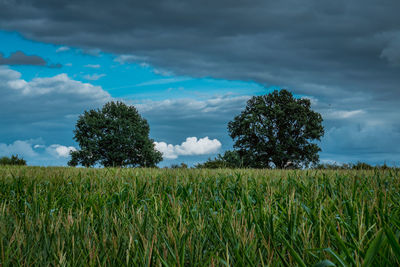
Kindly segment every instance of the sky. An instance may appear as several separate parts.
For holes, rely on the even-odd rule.
[[[150,136],[165,157],[159,167],[184,162],[191,166],[232,148],[233,143],[228,134],[227,123],[240,113],[250,96],[266,94],[277,89],[287,88],[297,97],[306,97],[311,99],[313,109],[323,114],[325,134],[321,141],[320,160],[327,163],[342,163],[362,161],[372,164],[400,165],[400,30],[400,2],[396,0],[359,0],[349,1],[291,0],[273,1],[265,0],[211,1],[175,0],[149,1],[123,0],[110,1],[98,0],[63,1],[35,0],[0,0],[0,156],[20,155],[26,159],[29,165],[66,165],[70,151],[79,148],[73,139],[73,129],[78,116],[85,110],[100,107],[108,101],[117,100],[135,106],[150,125]]]

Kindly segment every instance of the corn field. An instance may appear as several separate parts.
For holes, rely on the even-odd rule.
[[[0,266],[321,266],[400,266],[400,172],[394,170],[368,171],[322,171],[314,170],[294,171],[266,170],[143,169],[94,169],[51,167],[24,167],[2,166],[0,172]]]

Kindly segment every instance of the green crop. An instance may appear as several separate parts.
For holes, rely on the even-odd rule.
[[[393,170],[367,171],[313,171],[173,169],[100,169],[0,166],[0,266],[96,266],[100,265],[127,266],[349,266],[400,266],[400,173]]]

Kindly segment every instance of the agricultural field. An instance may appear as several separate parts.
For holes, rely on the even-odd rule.
[[[84,265],[143,266],[359,266],[400,266],[400,173],[394,170],[368,171],[337,171],[221,170],[187,169],[96,169],[49,167],[22,167],[2,166],[0,170],[0,266],[80,266]]]

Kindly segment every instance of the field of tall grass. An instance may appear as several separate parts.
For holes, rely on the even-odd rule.
[[[0,166],[0,266],[49,266],[114,265],[121,266],[305,266],[400,266],[400,173],[392,170],[379,171],[308,171],[251,170],[143,169],[103,169],[22,167]]]

